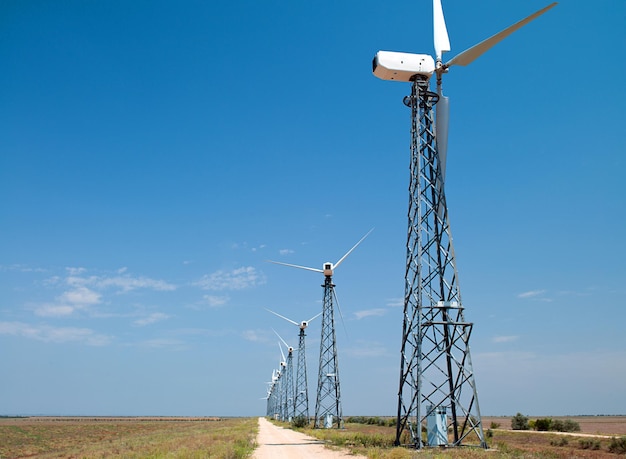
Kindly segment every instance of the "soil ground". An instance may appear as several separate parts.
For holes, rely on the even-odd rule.
[[[610,437],[615,436],[626,436],[626,416],[570,416],[566,417],[554,416],[529,416],[529,419],[548,418],[564,420],[569,420],[577,422],[580,426],[581,430],[577,434],[601,435]],[[483,416],[482,421],[483,429],[487,430],[492,427],[492,423],[499,424],[498,429],[511,429],[511,417],[493,417]]]

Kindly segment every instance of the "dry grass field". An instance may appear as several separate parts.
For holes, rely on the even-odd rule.
[[[582,434],[588,434],[612,436],[626,436],[626,416],[571,416],[569,417],[551,417],[554,419],[571,420],[577,422],[580,426]],[[488,429],[494,423],[499,424],[501,429],[511,429],[511,417],[482,417],[484,429]],[[530,419],[535,419],[536,417],[531,416]]]
[[[254,448],[258,424],[256,418],[97,418],[1,418],[0,423],[0,458],[141,458],[247,458]]]
[[[246,458],[253,451],[258,425],[257,418],[53,418],[0,418],[0,459],[15,458],[174,458]],[[489,434],[487,439],[491,449],[487,451],[479,448],[428,449],[418,452],[404,448],[394,448],[395,427],[347,423],[345,429],[304,429],[305,433],[325,440],[330,447],[344,447],[373,459],[489,458],[560,459],[580,458],[584,459],[625,458],[626,454],[609,453],[609,447],[614,438],[626,438],[626,416],[584,416],[557,419],[570,419],[580,424],[581,432],[562,434],[552,432],[510,431],[511,417],[483,417],[483,427]]]
[[[419,452],[401,448],[394,448],[395,428],[360,424],[346,424],[345,430],[320,430],[306,429],[307,434],[325,440],[333,445],[348,447],[355,453],[364,455],[372,459],[408,459],[455,458],[462,459],[485,458],[564,459],[579,458],[583,459],[624,458],[626,454],[610,453],[609,448],[616,438],[626,438],[626,416],[584,416],[580,417],[553,417],[553,419],[569,419],[579,423],[582,432],[568,434],[552,432],[510,431],[511,417],[483,417],[483,424],[485,431],[489,430],[487,441],[490,449],[486,451],[480,448],[425,449]],[[499,428],[490,428],[492,423],[499,424]]]

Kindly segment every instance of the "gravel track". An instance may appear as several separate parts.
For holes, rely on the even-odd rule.
[[[257,437],[257,442],[258,446],[252,455],[252,459],[338,459],[342,458],[363,459],[368,459],[364,456],[352,455],[345,451],[339,451],[327,449],[322,441],[292,430],[276,426],[262,417],[259,420],[259,433]]]

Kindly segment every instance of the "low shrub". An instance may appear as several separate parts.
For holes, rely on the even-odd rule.
[[[291,423],[293,427],[298,428],[303,428],[308,426],[309,422],[309,421],[306,416],[297,416],[293,418]]]
[[[579,440],[579,445],[581,449],[599,450],[601,445],[599,440],[587,439],[583,439]]]
[[[563,447],[568,445],[569,442],[567,438],[565,437],[561,437],[561,438],[557,440],[556,439],[550,441],[550,445],[555,446]]]
[[[552,420],[550,425],[549,430],[553,431],[564,432],[580,432],[580,425],[576,422],[572,420],[568,419],[564,420],[556,419]]]
[[[581,429],[579,423],[572,420],[566,419],[568,420],[563,421],[563,425],[562,430],[564,432],[580,432]]]
[[[537,431],[547,431],[551,430],[552,423],[552,419],[550,418],[541,418],[543,419],[538,419],[535,421],[535,425],[534,429]]]
[[[609,452],[613,453],[622,454],[626,453],[626,437],[621,437],[619,438],[613,437],[610,442],[608,448]]]
[[[379,416],[373,417],[353,416],[347,418],[345,422],[351,423],[371,425],[375,425],[383,427],[386,426],[391,427],[396,425],[396,418],[391,418],[389,419],[378,417]]]
[[[518,412],[512,419],[511,422],[511,429],[514,430],[528,430],[529,428],[529,422],[528,417]]]

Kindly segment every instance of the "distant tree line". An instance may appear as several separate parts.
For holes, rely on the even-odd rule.
[[[569,432],[578,432],[581,430],[579,424],[573,420],[567,419],[563,420],[559,419],[545,418],[541,418],[534,420],[529,420],[528,416],[526,416],[518,412],[511,420],[511,426],[512,430],[525,430],[546,431]]]
[[[350,423],[365,424],[370,425],[387,426],[392,427],[396,425],[396,418],[373,417],[355,416],[351,416],[346,419],[346,422]]]

